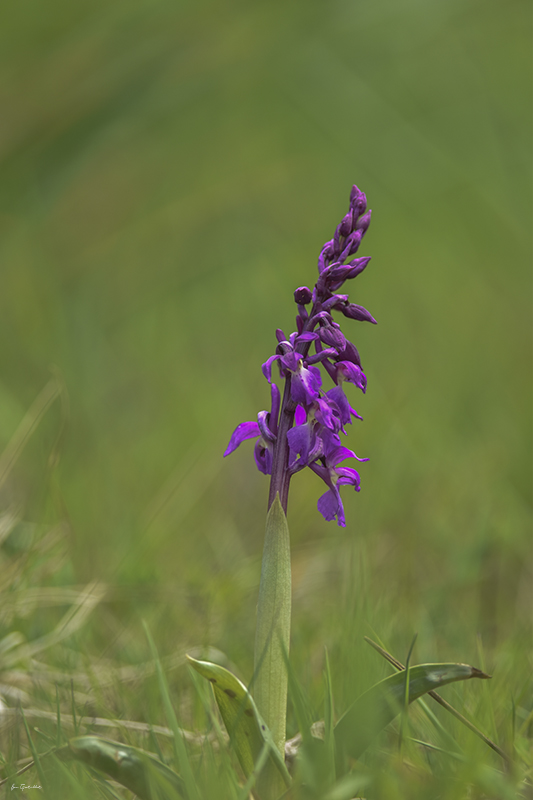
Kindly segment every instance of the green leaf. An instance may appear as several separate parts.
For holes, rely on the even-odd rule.
[[[405,669],[378,683],[356,700],[339,721],[334,730],[336,746],[339,751],[352,758],[358,758],[366,749],[377,734],[401,712],[405,690]],[[412,702],[426,693],[453,682],[477,678],[488,678],[489,676],[477,669],[468,665],[452,663],[418,665],[409,669],[409,689],[408,702]]]
[[[169,800],[187,797],[183,780],[180,776],[152,755],[140,749],[95,736],[81,736],[70,740],[68,746],[57,751],[57,755],[63,760],[77,760],[102,772],[132,791],[142,800],[152,800],[159,796]]]
[[[289,786],[292,781],[285,765],[283,756],[279,753],[266,724],[260,715],[248,690],[231,672],[216,664],[186,657],[193,668],[211,683],[218,706],[233,747],[246,777],[250,778],[258,768],[258,763],[266,744],[269,751],[269,757],[266,763],[272,766],[282,778],[284,785]]]
[[[291,604],[291,571],[289,531],[285,514],[277,494],[267,515],[258,604],[255,646],[255,675],[253,689],[255,701],[271,732],[274,741],[280,753],[284,753],[286,733],[287,688],[288,684],[286,657],[289,651]]]

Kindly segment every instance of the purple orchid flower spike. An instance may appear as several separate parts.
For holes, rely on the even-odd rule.
[[[345,336],[332,314],[339,311],[346,318],[375,324],[376,320],[365,308],[349,301],[348,295],[337,293],[345,283],[361,274],[369,262],[371,257],[354,257],[370,224],[371,212],[367,210],[366,195],[355,186],[351,190],[349,210],[336,229],[333,238],[322,246],[318,261],[319,277],[312,291],[305,285],[295,290],[294,299],[297,306],[296,331],[287,338],[281,329],[276,330],[277,346],[275,352],[262,366],[263,374],[271,385],[272,402],[270,412],[260,411],[256,422],[243,422],[235,429],[224,455],[228,455],[247,439],[257,438],[254,453],[257,466],[261,472],[271,475],[269,509],[278,492],[283,509],[286,513],[290,478],[307,466],[325,482],[328,488],[318,501],[318,509],[327,521],[335,519],[340,527],[346,524],[339,486],[349,485],[359,492],[361,479],[355,469],[341,465],[347,459],[354,458],[362,462],[352,451],[342,445],[340,434],[346,434],[345,426],[352,423],[352,418],[362,419],[351,406],[342,384],[352,384],[365,393],[367,381],[357,349]],[[274,363],[278,364],[280,377],[285,381],[282,403],[279,389],[272,381],[272,370]],[[328,390],[322,391],[322,366],[335,385]]]

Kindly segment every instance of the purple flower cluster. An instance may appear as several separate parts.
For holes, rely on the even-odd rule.
[[[262,366],[263,373],[271,385],[271,410],[259,412],[257,421],[243,422],[235,429],[224,455],[230,455],[245,439],[257,438],[254,454],[258,470],[271,476],[269,508],[277,493],[286,512],[290,477],[307,466],[324,481],[328,490],[318,499],[318,508],[326,520],[337,519],[338,525],[345,526],[344,510],[339,491],[341,485],[351,485],[359,492],[360,479],[356,469],[342,465],[346,459],[368,460],[358,458],[353,451],[342,445],[340,433],[346,434],[345,426],[352,422],[352,417],[361,418],[351,406],[344,392],[343,383],[351,383],[366,392],[366,381],[357,348],[346,338],[331,313],[336,310],[352,320],[376,322],[366,309],[349,301],[347,295],[338,293],[345,281],[359,275],[370,261],[369,257],[353,258],[370,223],[371,211],[366,212],[366,196],[354,185],[350,195],[349,211],[337,227],[333,239],[324,244],[318,260],[319,277],[313,290],[302,286],[293,293],[298,309],[296,320],[297,331],[286,337],[282,330],[275,331],[278,343],[275,353]],[[280,375],[285,381],[283,401],[271,374],[274,362],[278,363]],[[321,365],[336,385],[323,392]],[[312,345],[315,353],[309,354]]]

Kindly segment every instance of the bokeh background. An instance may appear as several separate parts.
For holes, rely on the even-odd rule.
[[[504,677],[526,659],[531,603],[531,402],[528,4],[519,0],[373,0],[172,1],[168,0],[23,0],[0,9],[0,260],[0,444],[6,446],[50,378],[63,387],[6,473],[1,490],[3,509],[21,517],[3,545],[13,550],[57,524],[64,533],[62,557],[17,585],[82,586],[97,578],[107,589],[94,626],[78,646],[128,663],[147,656],[140,618],[148,619],[162,653],[207,643],[221,649],[249,677],[268,480],[255,469],[249,442],[224,461],[221,455],[235,426],[269,405],[269,390],[259,368],[275,348],[274,330],[294,328],[293,289],[314,282],[318,252],[346,211],[353,182],[366,192],[374,219],[359,254],[373,256],[368,269],[350,287],[352,300],[369,308],[378,326],[346,321],[343,328],[361,352],[369,389],[364,397],[353,387],[349,398],[365,420],[352,426],[347,443],[371,461],[361,466],[362,491],[345,491],[347,529],[323,521],[315,506],[323,488],[315,475],[302,473],[293,482],[289,510],[294,572],[293,656],[304,682],[320,671],[325,643],[341,667],[362,650],[361,635],[376,633],[403,658],[415,630],[419,660],[479,661],[481,650]],[[65,610],[44,604],[9,624],[38,637]]]

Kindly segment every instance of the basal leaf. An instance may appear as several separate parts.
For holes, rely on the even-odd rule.
[[[190,665],[211,683],[218,706],[233,747],[246,777],[249,778],[253,773],[265,745],[269,746],[269,760],[283,779],[286,786],[290,785],[291,780],[283,759],[272,739],[271,733],[257,710],[255,703],[246,687],[230,672],[221,666],[208,662],[196,660],[187,655]]]
[[[68,746],[57,751],[57,755],[63,760],[78,760],[93,768],[97,769],[129,789],[142,800],[153,800],[156,796],[170,800],[187,797],[183,780],[180,776],[152,755],[140,749],[95,736],[81,736],[70,740]]]
[[[405,669],[375,685],[355,701],[339,721],[334,730],[336,747],[339,751],[352,758],[358,758],[364,751],[379,732],[401,712],[405,695]],[[476,678],[489,678],[490,676],[469,665],[452,663],[418,665],[409,669],[409,690],[408,701],[411,702],[432,690],[436,690],[449,683]]]

